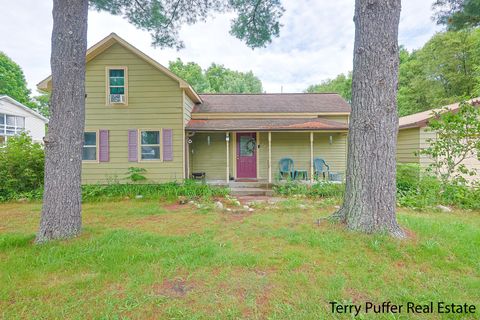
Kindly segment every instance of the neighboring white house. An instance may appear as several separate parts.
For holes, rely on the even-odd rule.
[[[43,143],[43,138],[45,135],[45,126],[48,122],[48,119],[36,112],[10,97],[5,95],[0,95],[0,145],[6,143],[9,137],[24,131],[28,133],[32,138],[33,141]]]

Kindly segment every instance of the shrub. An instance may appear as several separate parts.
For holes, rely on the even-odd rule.
[[[319,181],[312,185],[305,184],[294,181],[287,181],[287,182],[280,184],[275,185],[273,188],[276,193],[280,195],[288,196],[297,195],[304,195],[308,197],[316,198],[337,197],[342,197],[344,192],[345,185],[343,184],[334,183]]]
[[[44,174],[44,151],[41,144],[32,142],[31,138],[27,134],[23,133],[17,136],[10,137],[7,144],[0,149],[0,201],[4,201],[9,199],[30,198],[36,199],[41,197],[42,193]]]

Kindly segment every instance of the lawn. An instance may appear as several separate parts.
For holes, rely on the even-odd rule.
[[[342,226],[326,222],[316,225],[317,218],[326,216],[335,210],[330,202],[294,200],[258,205],[253,212],[235,213],[206,208],[139,199],[111,202],[88,203],[84,205],[84,231],[79,238],[39,246],[32,244],[39,219],[41,203],[0,203],[0,316],[5,319],[81,319],[85,318],[108,319],[239,319],[302,319],[351,318],[351,316],[332,315],[329,302],[356,303],[391,301],[398,304],[405,304],[410,301],[420,304],[439,301],[477,304],[476,319],[479,315],[480,269],[480,212],[456,210],[452,213],[399,211],[400,224],[408,230],[410,238],[404,241],[394,240],[380,235],[368,236],[346,231]],[[410,314],[374,316],[367,314],[364,318],[404,319],[409,318],[441,318],[438,314],[414,316]]]

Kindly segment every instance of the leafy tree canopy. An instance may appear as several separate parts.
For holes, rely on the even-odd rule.
[[[212,13],[236,12],[237,16],[232,21],[230,33],[239,39],[244,41],[249,47],[254,48],[262,47],[271,42],[273,37],[278,37],[281,25],[279,21],[284,11],[279,0],[155,0],[90,0],[90,7],[99,11],[106,11],[114,15],[122,15],[132,24],[140,29],[147,30],[152,36],[152,45],[162,47],[175,47],[179,49],[185,46],[183,41],[179,39],[179,30],[183,24],[194,24],[199,21],[203,21]]]
[[[480,0],[436,0],[432,8],[437,11],[434,16],[437,22],[437,24],[444,25],[450,30],[459,30],[467,28],[480,26]]]
[[[340,94],[343,98],[349,102],[351,102],[352,94],[352,72],[348,72],[348,75],[342,74],[338,75],[335,79],[328,79],[323,81],[319,84],[309,86],[305,91],[309,93],[319,93],[332,92]]]
[[[0,95],[7,95],[23,104],[28,104],[30,101],[30,90],[28,89],[24,74],[20,66],[17,64],[4,53],[0,51]]]
[[[232,70],[218,64],[212,63],[208,69],[204,70],[195,62],[190,62],[184,63],[179,57],[178,59],[169,63],[169,69],[190,84],[199,93],[262,93],[262,84],[260,79],[254,75],[251,71],[247,72],[241,72]]]
[[[410,52],[404,48],[400,49],[399,87],[397,99],[399,114],[403,116],[441,106],[458,101],[465,97],[475,97],[480,96],[480,28],[471,30],[452,31],[437,33],[420,49]],[[317,85],[313,85],[307,88],[306,92],[337,92],[348,101],[351,99],[351,75],[341,74],[334,79],[329,79]]]

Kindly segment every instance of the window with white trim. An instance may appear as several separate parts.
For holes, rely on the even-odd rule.
[[[126,104],[127,91],[126,82],[126,68],[108,68],[108,93],[107,97],[108,101],[108,104]]]
[[[25,119],[24,117],[5,114],[0,114],[0,136],[12,136],[16,134],[18,134],[24,131],[25,129]]]
[[[160,131],[153,131],[147,130],[143,131],[143,129],[140,133],[140,146],[141,160],[160,160]]]
[[[87,161],[96,161],[97,159],[97,132],[93,131],[89,132],[84,132],[84,140],[82,156],[82,160]]]

